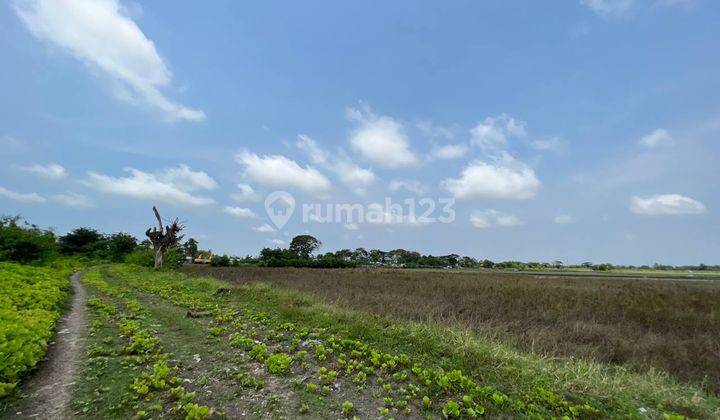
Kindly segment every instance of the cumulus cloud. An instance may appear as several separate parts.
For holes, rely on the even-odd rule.
[[[213,179],[206,173],[201,171],[194,171],[185,165],[179,165],[178,167],[165,169],[166,170],[150,173],[131,168],[123,169],[130,174],[125,177],[113,177],[95,172],[88,172],[88,179],[84,180],[83,184],[89,187],[102,192],[146,200],[155,200],[177,205],[199,206],[214,203],[213,199],[206,197],[194,195],[190,193],[199,190],[207,190],[214,189],[217,185]]]
[[[653,148],[673,145],[675,141],[668,131],[664,129],[660,128],[642,137],[638,142],[643,146],[649,148]]]
[[[296,188],[309,193],[317,195],[326,192],[331,186],[330,181],[319,171],[313,167],[309,166],[302,167],[296,162],[281,155],[265,155],[261,156],[247,151],[243,151],[236,156],[236,161],[244,167],[244,176],[264,186],[275,188]]]
[[[442,181],[442,185],[457,199],[489,198],[510,199],[528,199],[535,196],[541,185],[533,170],[523,163],[513,158],[505,152],[498,157],[494,157],[491,161],[475,161],[468,165],[461,173],[459,178],[452,178]]]
[[[468,147],[462,144],[447,144],[449,145],[436,146],[431,150],[430,154],[430,158],[434,159],[447,160],[457,159],[463,157],[468,152]]]
[[[275,245],[276,245],[280,246],[285,244],[285,241],[281,239],[272,239],[268,241]]]
[[[112,81],[119,98],[157,109],[173,120],[201,121],[206,118],[202,111],[188,108],[167,98],[160,90],[171,86],[172,75],[165,62],[156,49],[155,45],[129,16],[118,0],[15,0],[15,11],[33,35],[67,51],[94,71],[99,71]]]
[[[667,215],[700,214],[706,212],[706,207],[700,202],[691,198],[678,194],[662,194],[642,197],[637,195],[631,198],[630,210],[635,214],[652,216]]]
[[[274,232],[275,230],[273,227],[266,223],[262,225],[257,227],[254,227],[253,230],[257,232],[264,233]]]
[[[65,206],[77,208],[86,208],[93,207],[94,204],[92,200],[86,196],[78,193],[69,192],[62,194],[57,194],[52,197],[53,201],[57,202]]]
[[[555,224],[570,224],[574,222],[574,218],[572,216],[568,215],[557,215],[553,220]]]
[[[233,200],[240,202],[251,202],[260,201],[260,195],[255,191],[251,185],[243,183],[238,183],[237,187],[239,191],[230,195]]]
[[[45,165],[37,164],[29,166],[21,167],[20,169],[26,172],[34,174],[46,179],[53,180],[59,180],[67,177],[67,173],[64,167],[56,163],[53,163]]]
[[[48,200],[36,193],[21,193],[7,189],[1,186],[0,187],[0,197],[4,197],[11,200],[26,203],[42,203]]]
[[[299,135],[296,146],[305,152],[313,163],[317,164],[333,172],[337,175],[341,182],[357,194],[362,195],[371,184],[375,182],[376,178],[375,174],[369,169],[362,168],[345,157],[330,156],[328,152],[322,149],[315,140],[306,135]]]
[[[526,125],[523,121],[516,119],[505,114],[495,117],[488,117],[470,130],[471,142],[485,150],[503,150],[507,145],[509,138],[523,138],[527,136]]]
[[[231,206],[226,206],[223,208],[223,212],[234,217],[241,218],[250,218],[255,217],[255,213],[251,209]]]
[[[347,113],[348,119],[357,123],[358,127],[351,133],[350,142],[352,149],[368,160],[388,169],[393,169],[410,166],[417,164],[418,160],[414,153],[410,150],[410,143],[405,131],[403,124],[390,117],[375,115],[368,107],[364,109],[348,108]]]
[[[494,227],[511,227],[520,225],[523,223],[516,216],[498,211],[493,209],[486,209],[488,210],[477,211],[473,212],[470,217],[470,222],[474,227],[484,229]]]

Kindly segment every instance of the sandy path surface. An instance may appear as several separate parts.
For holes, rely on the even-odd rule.
[[[45,358],[35,373],[24,388],[23,411],[14,413],[18,417],[40,419],[61,419],[70,418],[69,409],[71,398],[71,391],[74,384],[78,367],[84,352],[84,336],[87,325],[85,309],[86,293],[80,281],[80,273],[75,273],[70,278],[73,291],[71,310],[61,318],[55,342],[49,345]]]

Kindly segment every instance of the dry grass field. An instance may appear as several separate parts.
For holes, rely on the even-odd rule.
[[[598,361],[629,366],[640,371],[663,369],[681,381],[698,384],[709,392],[720,393],[720,282],[656,279],[619,279],[604,277],[563,277],[491,272],[454,272],[407,270],[361,269],[330,270],[244,267],[239,268],[185,267],[185,272],[208,275],[239,283],[260,282],[310,293],[327,302],[375,314],[414,320],[465,326],[480,336],[503,342],[523,350],[551,356],[587,358]]]

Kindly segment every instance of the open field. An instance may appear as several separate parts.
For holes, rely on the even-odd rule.
[[[409,320],[366,313],[328,304],[307,293],[252,280],[266,275],[280,280],[312,276],[319,283],[338,275],[352,279],[355,272],[369,278],[365,270],[329,270],[251,269],[218,271],[218,275],[246,277],[244,281],[228,281],[213,277],[188,275],[174,271],[158,271],[133,265],[109,264],[83,270],[81,277],[87,296],[88,329],[78,373],[74,380],[67,415],[76,418],[184,418],[189,420],[216,418],[352,418],[471,418],[482,415],[490,417],[647,418],[715,418],[720,412],[720,398],[693,385],[680,383],[661,371],[636,372],[618,366],[579,359],[544,358],[468,332],[459,320],[454,326],[442,325],[433,318]],[[19,397],[0,404],[0,418],[23,417],[35,401],[23,398],[22,386]],[[380,279],[403,283],[388,272],[376,272]],[[435,288],[435,293],[449,293],[447,285]],[[416,284],[418,272],[404,272]],[[431,311],[439,310],[438,303],[428,299]],[[351,289],[348,296],[362,297],[357,289]]]
[[[238,283],[260,282],[310,293],[329,303],[370,313],[411,320],[466,327],[481,337],[501,342],[522,350],[550,356],[573,356],[601,362],[625,365],[642,372],[658,369],[668,372],[678,380],[696,384],[712,392],[720,391],[720,283],[715,281],[661,280],[645,280],[597,277],[563,277],[541,274],[534,275],[499,272],[353,269],[347,270],[305,270],[299,269],[186,267],[186,272],[207,274]]]

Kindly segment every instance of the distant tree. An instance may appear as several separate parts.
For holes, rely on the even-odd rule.
[[[352,250],[346,249],[342,249],[335,252],[334,255],[337,258],[348,261],[348,260],[352,260],[353,254]]]
[[[198,250],[198,243],[194,238],[190,238],[183,244],[183,248],[186,256],[190,257],[191,259],[195,259],[197,256],[199,251]]]
[[[227,267],[231,265],[231,260],[229,256],[222,254],[224,255],[218,255],[213,257],[211,264],[212,266],[223,267]]]
[[[359,263],[363,264],[367,263],[369,256],[369,255],[368,251],[361,247],[359,248],[358,248],[353,251],[351,259]]]
[[[127,255],[133,252],[137,247],[137,239],[133,236],[123,232],[110,235],[105,241],[105,250],[110,258],[114,261],[122,261],[125,257]]]
[[[563,267],[563,262],[559,260],[557,260],[553,262],[554,269],[555,268],[559,269]]]
[[[486,259],[484,259],[481,264],[482,267],[485,268],[489,269],[494,267],[495,265],[493,261]]]
[[[369,257],[370,261],[377,264],[381,264],[385,263],[386,255],[387,253],[383,251],[377,249],[373,249],[369,251]]]
[[[0,218],[0,261],[14,261],[22,263],[27,263],[49,259],[56,253],[57,249],[54,232],[48,230],[42,230],[35,225],[31,225],[26,222],[21,222],[22,219],[18,216],[4,216]]]
[[[145,250],[152,250],[153,246],[151,241],[147,239],[145,239],[139,243],[138,247]]]
[[[65,254],[76,254],[80,253],[87,254],[92,254],[98,249],[98,245],[105,239],[103,235],[93,228],[80,227],[58,238],[58,242],[60,246],[60,251]]]
[[[466,256],[464,256],[460,259],[459,264],[460,266],[466,268],[474,268],[478,266],[478,261],[474,258]]]
[[[166,251],[177,248],[183,236],[178,234],[184,227],[177,218],[168,226],[163,226],[161,217],[155,206],[151,207],[158,222],[158,228],[147,229],[145,233],[146,235],[152,243],[155,256],[154,268],[162,267],[163,263],[163,256]]]
[[[593,263],[591,262],[583,262],[581,265],[581,267],[586,268],[591,268],[593,267]]]
[[[288,248],[299,257],[308,259],[312,253],[321,247],[322,243],[317,239],[310,235],[300,235],[293,238]]]

